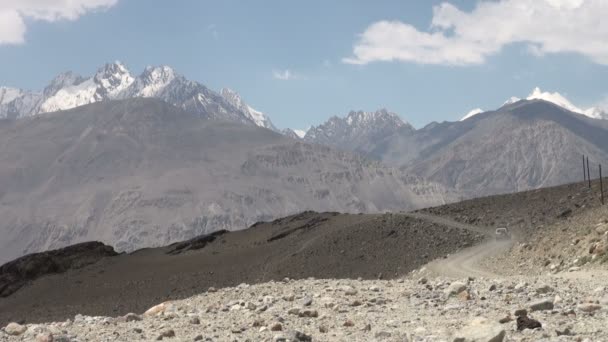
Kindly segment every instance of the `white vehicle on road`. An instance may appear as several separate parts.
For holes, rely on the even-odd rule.
[[[511,235],[508,229],[506,228],[497,228],[495,232],[495,237],[497,241],[507,240],[511,240]]]

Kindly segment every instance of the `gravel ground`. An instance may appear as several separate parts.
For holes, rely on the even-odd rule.
[[[387,280],[288,280],[252,285],[246,284],[207,292],[187,299],[163,303],[145,313],[130,314],[120,317],[91,317],[78,315],[71,320],[47,324],[6,327],[0,335],[1,341],[49,341],[48,337],[52,335],[55,341],[143,341],[154,340],[189,341],[479,341],[608,341],[608,293],[605,285],[608,278],[603,274],[593,278],[569,279],[551,276],[531,277],[512,277],[501,279],[469,279],[425,278],[423,269],[403,279]],[[543,328],[518,330],[516,310],[528,310],[527,317],[541,323]],[[9,337],[8,330],[18,335]]]

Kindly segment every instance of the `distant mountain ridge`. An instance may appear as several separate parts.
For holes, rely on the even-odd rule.
[[[379,141],[365,156],[373,159],[380,160],[389,165],[400,166],[411,173],[443,185],[464,197],[473,197],[526,190],[578,181],[582,179],[580,161],[582,154],[589,156],[593,165],[592,176],[597,178],[597,163],[608,164],[608,120],[595,119],[568,110],[551,102],[534,99],[520,101],[505,105],[496,110],[476,114],[462,121],[454,122],[432,123],[420,129],[411,131],[399,131]]]
[[[381,109],[374,112],[356,111],[352,111],[344,118],[334,116],[321,125],[311,127],[305,134],[302,139],[307,142],[325,145],[335,147],[340,149],[366,153],[370,146],[375,145],[377,141],[400,130],[413,130],[414,128],[408,123],[402,120],[397,114],[384,109]]]
[[[218,94],[202,84],[187,79],[168,66],[147,67],[139,76],[134,76],[120,61],[103,65],[92,77],[83,77],[72,72],[65,72],[56,77],[39,93],[4,87],[0,88],[0,118],[18,118],[70,109],[97,102],[143,97],[160,99],[206,119],[232,121],[277,130],[267,116],[244,103],[238,93],[225,88]]]
[[[539,87],[535,87],[525,100],[543,100],[552,103],[569,111],[587,116],[596,119],[608,119],[608,113],[604,110],[598,107],[591,107],[586,109],[582,109],[576,106],[564,96],[557,92],[550,92],[542,91]],[[459,120],[463,121],[473,116],[484,112],[484,110],[478,108],[473,110]],[[513,104],[522,100],[521,98],[513,96],[504,102],[503,106]]]

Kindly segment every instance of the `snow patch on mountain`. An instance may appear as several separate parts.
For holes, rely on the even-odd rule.
[[[296,135],[300,138],[304,138],[308,130],[303,130],[295,129],[293,130]]]
[[[475,108],[477,109],[474,109],[469,112],[458,121],[463,121],[473,116],[484,112],[484,110],[480,108]]]
[[[97,100],[95,95],[97,91],[97,85],[93,79],[86,80],[80,84],[67,87],[59,90],[52,96],[42,103],[39,112],[42,113],[52,112],[74,108],[83,105],[98,101]]]
[[[587,116],[596,119],[608,119],[608,113],[600,108],[598,107],[592,107],[587,109],[583,109],[575,105],[564,96],[557,92],[548,92],[542,91],[539,87],[535,87],[531,93],[526,98],[526,100],[543,100],[552,103],[569,111]],[[479,108],[470,112],[459,121],[462,121],[474,116],[482,112]],[[503,106],[512,104],[522,100],[517,97],[512,97],[504,102]]]
[[[65,73],[55,78],[51,85],[52,88],[61,88],[54,92],[50,91],[48,86],[44,94],[51,95],[40,105],[39,113],[43,113],[71,109],[83,105],[97,102],[105,100],[117,98],[120,93],[128,88],[134,81],[134,79],[124,65],[119,62],[108,64],[98,70],[94,77],[80,82],[80,78],[73,74],[69,73]]]
[[[506,105],[512,104],[517,102],[522,100],[521,99],[521,98],[513,96],[508,99],[508,100],[503,103],[503,106]]]
[[[583,113],[583,110],[574,105],[567,99],[560,94],[556,92],[552,93],[548,92],[544,92],[537,86],[527,98],[527,100],[542,100],[553,103],[570,111],[578,113]]]
[[[227,88],[222,88],[220,93],[228,102],[241,111],[246,114],[248,118],[252,120],[257,126],[267,128],[272,130],[277,131],[277,130],[270,120],[268,116],[246,104],[238,93],[231,89]]]
[[[171,67],[165,66],[160,66],[156,67],[148,66],[137,80],[133,87],[134,89],[133,97],[157,97],[176,77],[176,73]]]
[[[100,69],[95,76],[95,81],[100,87],[101,96],[108,98],[115,98],[121,92],[127,89],[135,80],[125,66],[119,62],[116,62],[111,64],[107,64],[104,68]]]
[[[584,110],[583,114],[589,117],[597,119],[608,119],[608,113],[602,109],[597,107],[593,107],[588,109]]]
[[[527,98],[529,100],[535,100],[535,99],[548,101],[568,110],[577,113],[596,119],[608,119],[608,113],[599,108],[595,107],[590,108],[586,109],[581,109],[580,107],[576,106],[566,98],[560,94],[556,92],[552,93],[548,92],[544,92],[537,86]]]
[[[86,79],[81,76],[73,72],[69,71],[60,74],[54,78],[44,90],[42,94],[46,97],[50,97],[54,95],[62,89],[82,83]]]
[[[0,104],[6,104],[13,101],[14,100],[20,96],[23,95],[23,91],[19,89],[6,87],[0,87]]]
[[[256,124],[257,125],[261,127],[265,127],[269,126],[269,120],[262,112],[258,111],[251,107],[251,106],[247,105],[245,108],[245,112],[250,115],[249,116]]]

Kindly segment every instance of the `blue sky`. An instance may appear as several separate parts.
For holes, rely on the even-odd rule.
[[[33,0],[6,0],[16,8],[0,7],[0,16],[12,10],[20,14],[26,31],[21,36],[0,24],[0,84],[28,89],[40,89],[59,72],[70,70],[89,76],[104,62],[120,60],[136,75],[147,65],[169,64],[180,73],[213,89],[229,87],[239,92],[251,106],[268,114],[278,127],[304,128],[321,122],[333,115],[343,116],[350,110],[388,108],[418,128],[432,121],[456,120],[473,108],[495,109],[511,96],[525,97],[534,87],[559,92],[581,107],[604,104],[608,95],[608,53],[597,44],[608,37],[606,27],[598,27],[592,16],[599,8],[586,8],[583,0],[503,0],[481,8],[478,1],[446,1],[362,0],[262,0],[207,0],[78,0],[84,3],[108,3],[105,8],[84,8],[71,14],[56,14],[51,18],[29,13],[19,5]],[[546,1],[548,7],[534,9],[545,12],[558,11],[582,23],[574,30],[548,18],[538,17],[538,27],[531,27],[530,22],[513,22],[501,13],[516,2],[533,7]],[[504,27],[525,27],[499,34],[485,21]]]

